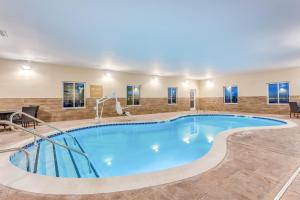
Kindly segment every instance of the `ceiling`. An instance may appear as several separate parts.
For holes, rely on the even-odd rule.
[[[193,78],[203,79],[230,73],[236,73],[273,68],[300,66],[300,0],[189,0],[153,0],[149,1],[137,0],[88,0],[53,0],[49,1],[33,0],[1,0],[0,5],[0,29],[6,31],[8,37],[0,37],[0,57],[12,59],[37,61],[49,63],[141,73],[170,76],[181,75]]]

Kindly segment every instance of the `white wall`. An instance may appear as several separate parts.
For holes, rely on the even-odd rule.
[[[189,97],[189,90],[196,87],[198,97],[223,97],[223,86],[229,86],[238,85],[239,92],[239,96],[267,96],[267,83],[279,81],[290,81],[290,96],[300,95],[300,68],[292,68],[286,69],[265,71],[250,73],[231,75],[201,81],[189,80],[187,85],[183,83],[187,80],[182,77],[158,77],[157,83],[153,83],[154,76],[119,72],[110,72],[111,78],[105,76],[106,71],[94,69],[36,63],[31,63],[32,71],[24,71],[21,66],[27,63],[20,61],[16,61],[0,59],[0,98],[62,98],[62,81],[81,81],[87,83],[86,93],[86,97],[89,97],[89,84],[98,84],[103,85],[104,95],[110,94],[111,92],[115,91],[119,97],[126,97],[126,87],[128,84],[141,85],[141,96],[144,98],[158,98],[167,97],[167,87],[178,87],[178,97]]]
[[[129,84],[142,85],[141,90],[141,98],[156,98],[167,97],[167,87],[178,87],[178,97],[189,97],[189,90],[195,87],[198,91],[199,82],[194,80],[189,80],[188,84],[184,84],[185,80],[184,78],[177,77],[158,77],[157,83],[153,83],[153,76],[116,72],[110,72],[112,78],[107,78],[105,75],[106,71],[94,69],[45,64],[41,63],[31,63],[32,69],[31,71],[24,71],[21,66],[27,63],[20,61],[16,61],[0,59],[0,98],[62,98],[62,81],[77,81],[86,82],[87,86],[87,90],[86,97],[89,97],[89,84],[98,84],[103,85],[104,95],[110,94],[112,91],[116,92],[119,97],[126,97],[126,86]]]
[[[290,96],[300,95],[300,68],[288,68],[290,69],[271,70],[267,71],[263,71],[252,73],[232,75],[225,76],[212,79],[208,80],[203,80],[199,82],[199,97],[223,97],[223,86],[232,86],[237,85],[238,87],[239,96],[267,96],[267,83],[276,82],[287,81],[291,84],[289,85],[290,89]]]

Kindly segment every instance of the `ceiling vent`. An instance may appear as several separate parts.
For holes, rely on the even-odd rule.
[[[0,30],[0,36],[3,37],[8,37],[7,32],[3,30]]]

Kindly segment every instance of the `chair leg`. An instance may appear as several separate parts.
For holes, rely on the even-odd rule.
[[[290,119],[292,114],[290,111]]]

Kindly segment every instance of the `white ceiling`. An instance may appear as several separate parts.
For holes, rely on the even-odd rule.
[[[28,60],[85,67],[92,67],[104,69],[163,75],[183,75],[198,78],[207,78],[211,76],[280,67],[300,66],[300,0],[187,0],[183,1],[175,0],[153,0],[149,1],[137,0],[88,0],[53,0],[49,1],[33,0],[0,0],[0,29],[7,32],[8,38],[0,38],[0,57],[14,59]]]

